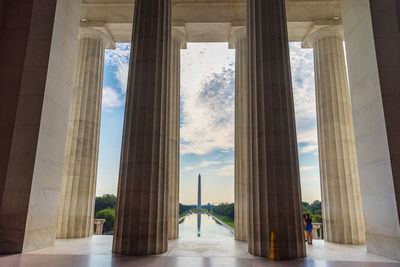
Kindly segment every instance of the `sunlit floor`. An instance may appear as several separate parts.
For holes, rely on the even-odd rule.
[[[318,240],[311,246],[307,246],[308,258],[299,260],[273,262],[265,259],[252,256],[247,253],[247,243],[239,242],[229,238],[194,238],[186,237],[169,242],[169,251],[159,256],[141,257],[125,257],[112,255],[111,251],[112,243],[112,236],[95,236],[91,238],[68,240],[57,240],[55,246],[20,255],[6,256],[0,257],[0,267],[14,266],[27,267],[34,267],[71,266],[76,267],[113,266],[117,267],[122,266],[160,266],[164,267],[181,266],[189,267],[224,266],[250,266],[254,267],[263,266],[353,266],[400,266],[399,262],[367,252],[364,246],[347,246],[327,243]]]

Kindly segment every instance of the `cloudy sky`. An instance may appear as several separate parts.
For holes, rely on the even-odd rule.
[[[235,55],[234,50],[228,49],[227,43],[189,43],[187,50],[181,50],[181,148],[180,175],[180,203],[195,204],[197,197],[197,174],[202,173],[202,194],[203,203],[233,202],[234,186],[234,74]],[[103,99],[97,190],[97,195],[108,193],[116,194],[117,188],[124,108],[128,72],[129,52],[130,46],[126,44],[118,44],[116,50],[106,50],[104,78]],[[301,49],[299,43],[291,43],[290,47],[295,106],[303,200],[310,202],[320,198],[320,192],[318,162],[314,83],[312,50]]]

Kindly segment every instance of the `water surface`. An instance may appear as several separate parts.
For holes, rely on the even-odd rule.
[[[206,214],[193,214],[186,217],[183,222],[179,226],[179,237],[196,237],[217,238],[233,238],[233,233],[223,226],[218,223],[210,216]]]

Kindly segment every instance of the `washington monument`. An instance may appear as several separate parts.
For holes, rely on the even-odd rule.
[[[201,176],[199,173],[198,180],[198,199],[197,208],[199,208],[200,210],[201,206]]]

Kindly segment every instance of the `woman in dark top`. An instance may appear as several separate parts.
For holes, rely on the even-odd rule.
[[[311,220],[310,215],[311,214],[307,213],[305,218],[305,222],[306,228],[305,226],[306,235],[306,239],[311,246],[312,243],[312,232],[313,228],[312,223],[312,218]]]

